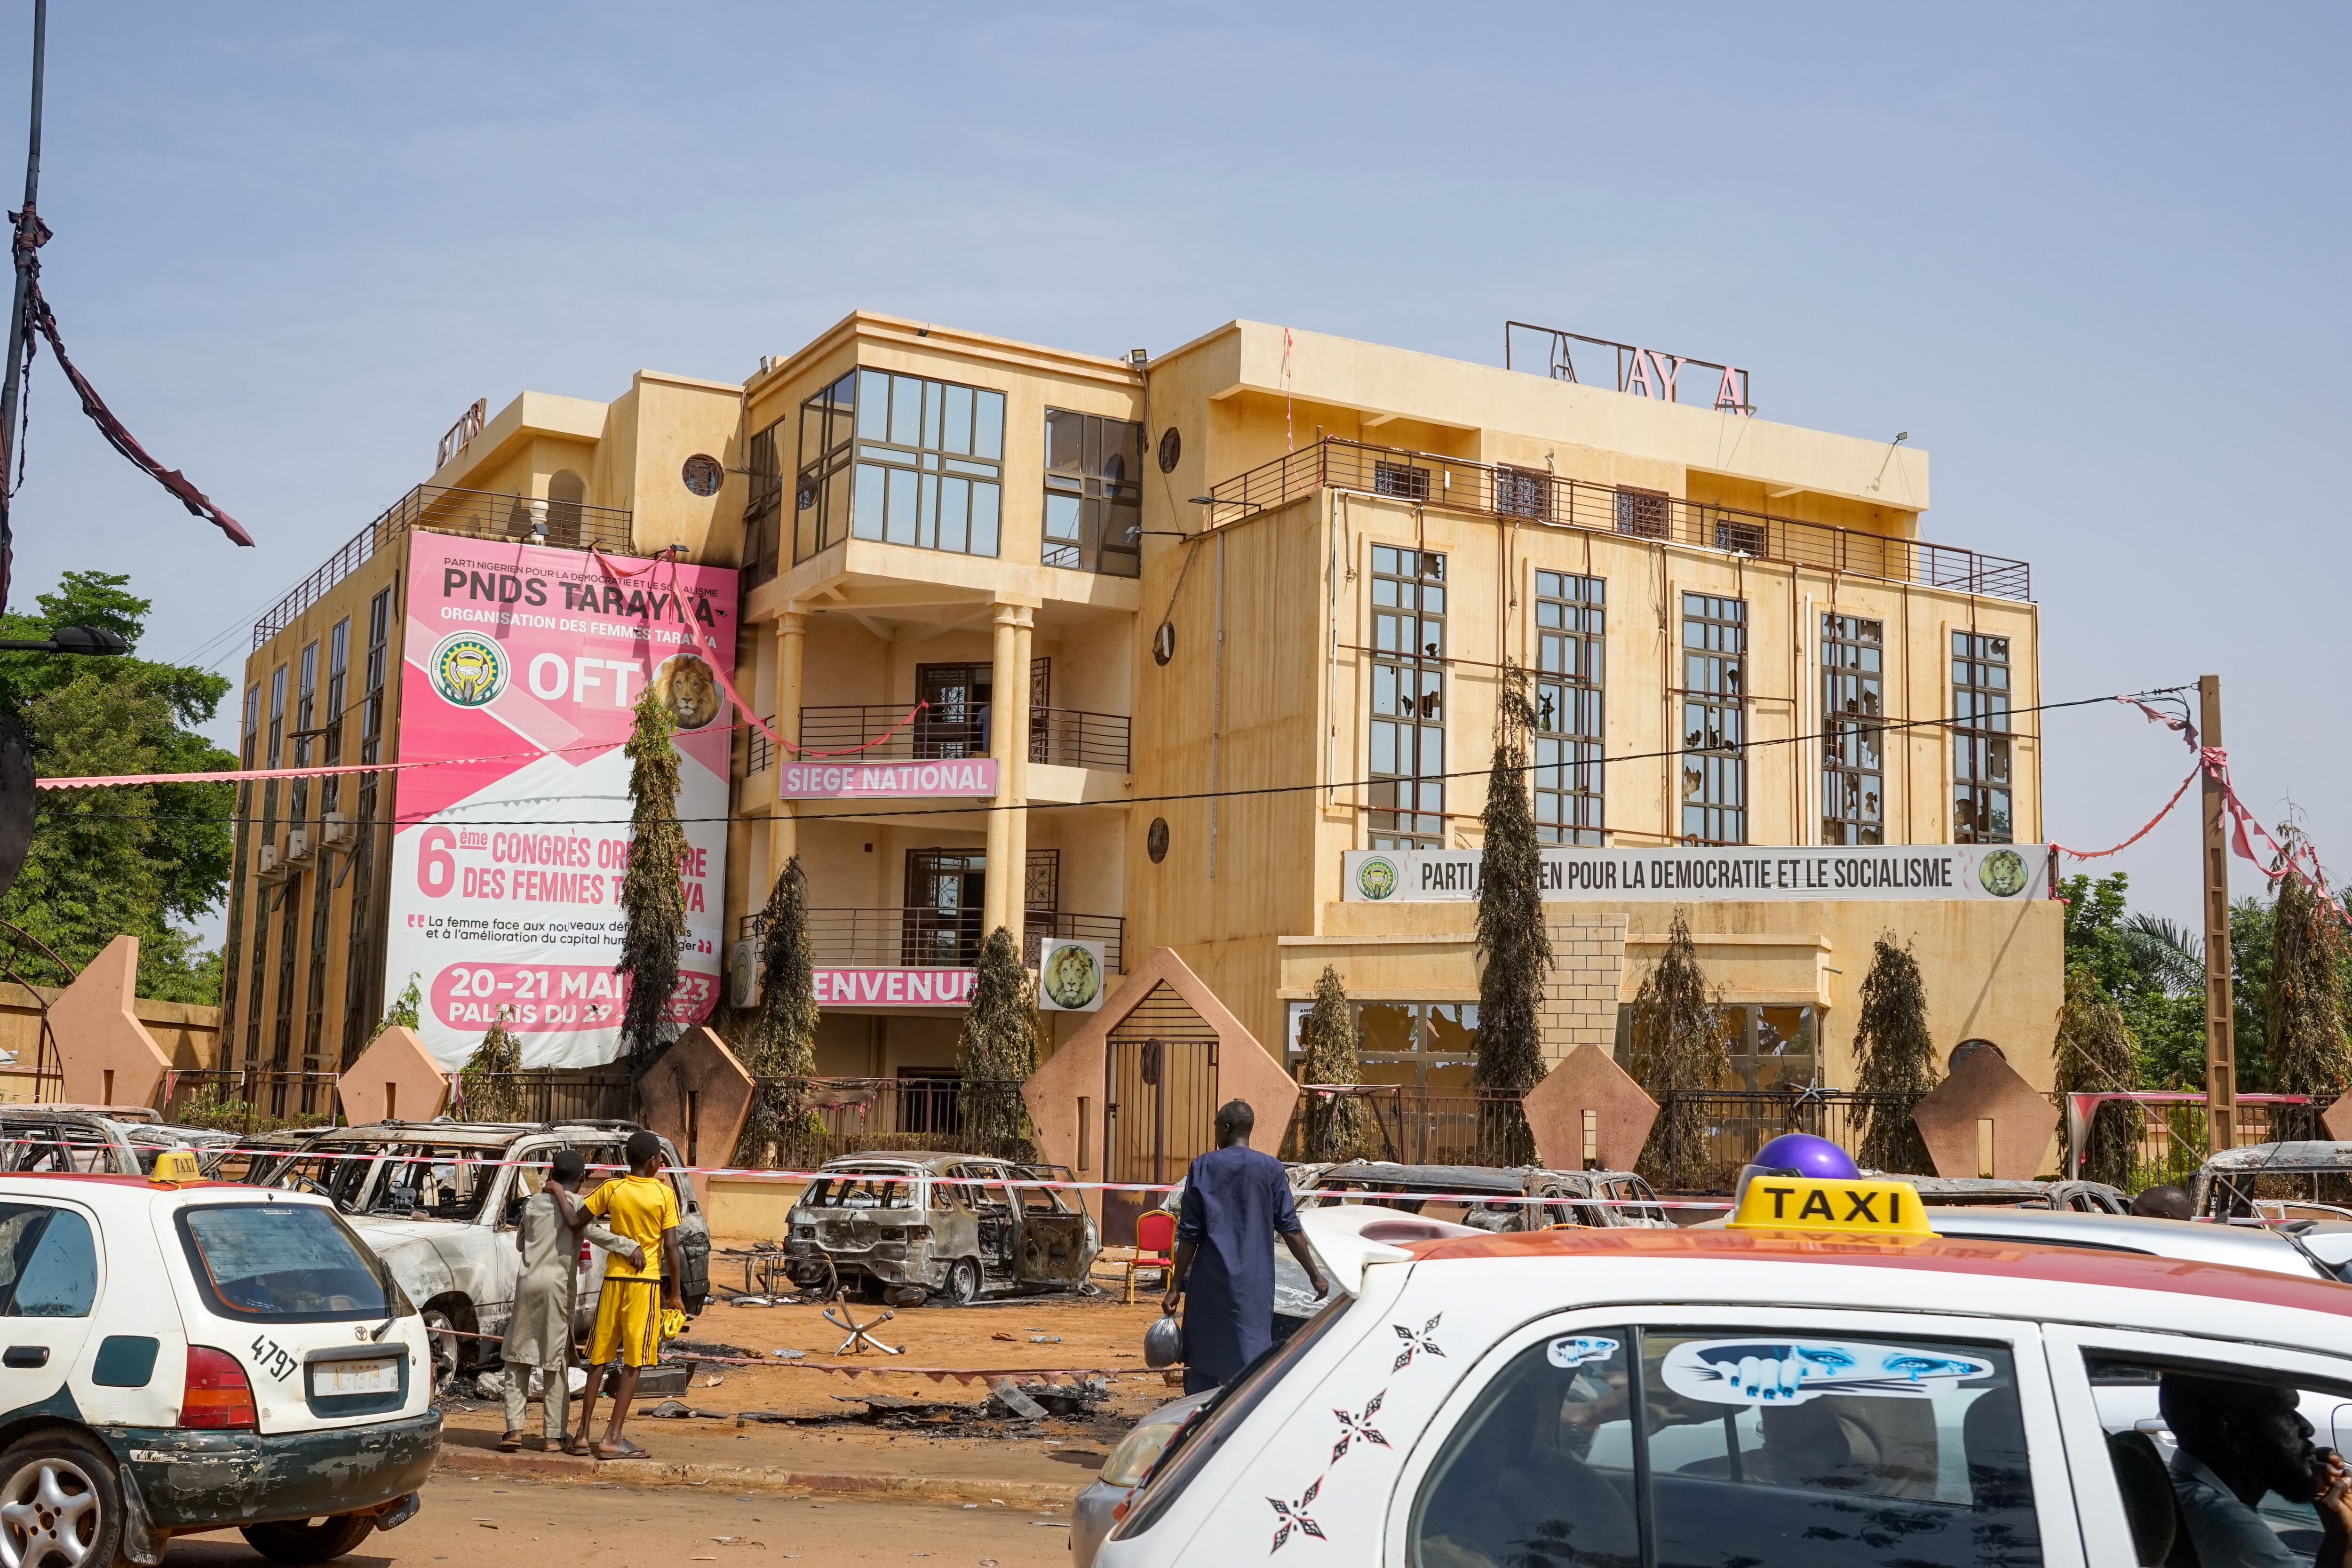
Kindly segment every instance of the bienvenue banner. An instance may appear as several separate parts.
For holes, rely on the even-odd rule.
[[[1548,848],[1543,852],[1542,895],[1547,901],[1608,900],[1737,901],[1834,900],[2014,901],[2048,896],[2048,851],[2042,845],[1972,846],[1681,847],[1633,849]],[[1475,850],[1349,851],[1343,861],[1344,901],[1467,901],[1478,896],[1481,854]]]

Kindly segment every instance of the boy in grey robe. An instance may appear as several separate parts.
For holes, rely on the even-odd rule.
[[[635,1244],[593,1222],[576,1195],[586,1176],[584,1159],[576,1150],[558,1151],[544,1185],[525,1203],[516,1232],[522,1260],[513,1315],[501,1349],[508,1374],[504,1397],[507,1428],[499,1447],[509,1452],[521,1447],[529,1381],[533,1367],[542,1374],[544,1450],[559,1452],[565,1442],[568,1402],[568,1370],[573,1345],[576,1250],[580,1237],[641,1266],[643,1255]]]

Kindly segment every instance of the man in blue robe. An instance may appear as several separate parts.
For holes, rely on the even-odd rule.
[[[1318,1298],[1328,1292],[1313,1253],[1304,1239],[1281,1163],[1248,1147],[1255,1116],[1248,1103],[1236,1100],[1219,1109],[1214,1122],[1219,1147],[1192,1160],[1186,1178],[1164,1310],[1172,1315],[1184,1304],[1185,1390],[1189,1395],[1224,1384],[1273,1343],[1274,1237],[1278,1234],[1307,1275]]]

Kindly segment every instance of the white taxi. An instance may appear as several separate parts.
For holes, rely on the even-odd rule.
[[[1094,1558],[1104,1568],[1182,1563],[1381,1564],[1402,1568],[1568,1568],[1571,1565],[1987,1568],[2352,1563],[2352,1509],[2326,1448],[2352,1449],[2352,1289],[2340,1283],[2195,1261],[2035,1243],[1937,1237],[1914,1191],[1899,1183],[1756,1178],[1724,1230],[1575,1228],[1493,1236],[1374,1209],[1301,1211],[1319,1256],[1356,1289],[1239,1377],[1170,1440]]]
[[[410,1517],[438,1448],[440,1416],[430,1408],[429,1350],[416,1310],[324,1198],[197,1180],[194,1159],[175,1150],[158,1162],[161,1179],[119,1174],[0,1175],[0,1561],[16,1568],[108,1568],[121,1561],[155,1564],[172,1537],[236,1528],[265,1556],[284,1563],[322,1563]]]

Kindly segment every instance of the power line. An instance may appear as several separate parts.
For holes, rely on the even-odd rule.
[[[903,817],[982,815],[999,811],[1070,809],[1251,797],[1365,787],[1391,780],[1354,779],[1137,796],[1112,802],[1034,802],[1017,805],[989,804],[957,806],[815,814],[801,817],[803,823],[875,816]],[[627,817],[450,820],[447,808],[415,818],[395,816],[354,826],[399,827],[431,823],[446,826],[535,827],[626,826]],[[145,814],[62,813],[83,819],[171,822],[293,823],[292,817],[220,816],[159,816]],[[2195,689],[2191,686],[2151,689],[2134,693],[2073,700],[2008,710],[2010,716],[2079,708]],[[1519,770],[1585,768],[1672,758],[1687,754],[1685,747],[1602,757],[1595,762],[1526,763]],[[1870,721],[1881,732],[1962,724],[1956,717]],[[1738,752],[1817,741],[1846,731],[1841,730],[1744,742]],[[670,818],[680,825],[771,821],[768,813]],[[1492,777],[1492,765],[1418,777],[1414,780]]]

